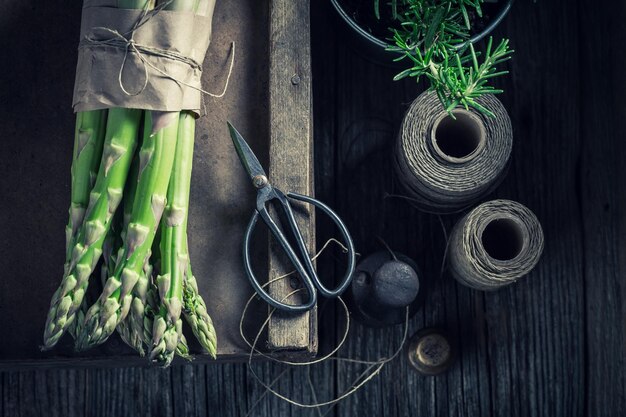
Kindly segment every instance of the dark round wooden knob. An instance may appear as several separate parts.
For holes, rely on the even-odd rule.
[[[419,291],[419,280],[416,271],[407,263],[397,260],[391,260],[386,262],[376,270],[372,279],[372,296],[375,302],[383,308],[398,308],[405,307],[411,303],[416,297]]]
[[[456,355],[451,342],[446,333],[440,330],[432,328],[427,328],[419,331],[411,337],[409,344],[408,353],[409,361],[415,370],[425,375],[437,375],[447,370],[454,361]]]
[[[364,324],[376,327],[380,327],[405,322],[407,305],[411,316],[421,304],[424,289],[420,281],[415,263],[409,258],[401,254],[395,254],[397,259],[393,258],[389,252],[377,252],[363,259],[357,267],[351,288],[351,309],[355,318]]]

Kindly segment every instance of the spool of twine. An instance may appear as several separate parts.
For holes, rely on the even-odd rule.
[[[452,111],[456,119],[452,118],[442,106],[435,92],[429,91],[422,94],[413,102],[404,118],[400,131],[395,153],[394,164],[400,180],[409,195],[421,210],[437,213],[449,213],[461,210],[484,197],[495,189],[504,177],[511,152],[513,139],[510,119],[501,102],[492,95],[485,95],[475,101],[492,112],[496,117],[485,116],[473,109],[458,108]]]
[[[455,226],[450,236],[448,252],[448,262],[453,277],[462,284],[480,290],[494,290],[512,283],[529,273],[536,265],[543,251],[544,239],[542,228],[535,214],[524,206],[516,202],[508,200],[493,200],[479,205],[460,220]]]

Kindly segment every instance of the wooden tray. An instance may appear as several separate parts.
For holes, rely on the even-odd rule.
[[[213,38],[205,64],[204,86],[212,91],[220,91],[228,73],[230,42],[236,43],[235,64],[227,95],[223,99],[205,98],[207,115],[200,119],[197,126],[189,229],[191,260],[201,291],[217,329],[218,339],[218,360],[246,359],[249,349],[239,335],[239,322],[243,306],[252,292],[242,267],[241,252],[243,232],[252,212],[256,195],[238,160],[226,128],[226,120],[230,120],[241,132],[269,168],[272,182],[284,189],[309,194],[313,192],[312,181],[311,82],[308,2],[228,0],[218,1],[214,18]],[[8,135],[1,145],[3,163],[0,169],[0,188],[5,196],[0,206],[2,238],[0,242],[0,327],[8,337],[0,346],[0,368],[97,365],[102,366],[121,366],[146,364],[147,360],[139,357],[115,335],[102,346],[80,354],[74,353],[71,337],[67,336],[50,352],[39,352],[49,300],[61,278],[64,253],[64,229],[69,201],[69,175],[74,117],[68,104],[72,89],[75,49],[58,50],[58,56],[42,52],[36,57],[50,61],[48,76],[58,81],[47,86],[46,91],[26,91],[32,96],[22,110],[31,114],[32,123],[17,124],[10,114],[0,115],[0,125]],[[266,333],[267,343],[259,343],[273,352],[280,351],[292,356],[309,356],[317,349],[315,313],[292,317],[273,316]],[[289,266],[270,254],[267,237],[260,236],[255,258],[258,276],[277,277],[289,270]],[[252,309],[245,327],[247,333],[254,334],[267,316],[268,307],[258,302]],[[65,5],[75,15],[76,27],[62,28],[66,45],[77,45],[80,3]],[[276,296],[281,297],[292,291],[285,282],[279,282],[270,289]],[[314,243],[314,223],[310,217],[305,233],[311,248]],[[59,45],[38,45],[39,51],[54,50]],[[314,215],[305,208],[300,211],[301,220]],[[27,85],[32,74],[25,74],[22,82]],[[199,345],[191,343],[192,352],[199,353]],[[196,360],[209,360],[206,356],[197,353]]]

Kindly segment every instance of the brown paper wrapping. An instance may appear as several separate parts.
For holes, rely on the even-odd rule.
[[[210,42],[213,4],[210,16],[197,16],[190,12],[162,10],[152,16],[131,34],[133,28],[143,12],[139,10],[119,9],[115,7],[116,2],[109,0],[85,0],[83,7],[79,50],[73,98],[74,112],[117,107],[164,111],[190,110],[199,113],[201,105],[201,66]],[[88,38],[100,41],[115,38],[120,41],[113,33],[102,28],[120,33],[127,39],[132,38],[136,45],[179,54],[196,62],[198,66],[167,57],[142,53],[140,58],[132,47],[119,47],[92,43]],[[151,65],[143,63],[141,58],[146,59]]]

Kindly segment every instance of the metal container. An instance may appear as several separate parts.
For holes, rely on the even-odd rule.
[[[403,62],[394,61],[398,56],[397,52],[392,51],[395,46],[387,42],[387,40],[378,38],[363,28],[356,22],[349,15],[343,6],[341,0],[330,0],[332,5],[340,19],[343,21],[343,26],[353,42],[358,53],[373,62],[384,66],[402,68]],[[483,30],[470,38],[469,43],[474,43],[478,42],[492,32],[495,27],[501,22],[508,13],[512,5],[514,0],[508,0],[504,1],[498,1],[503,5],[495,17],[488,22]],[[364,0],[371,2],[373,0]]]

